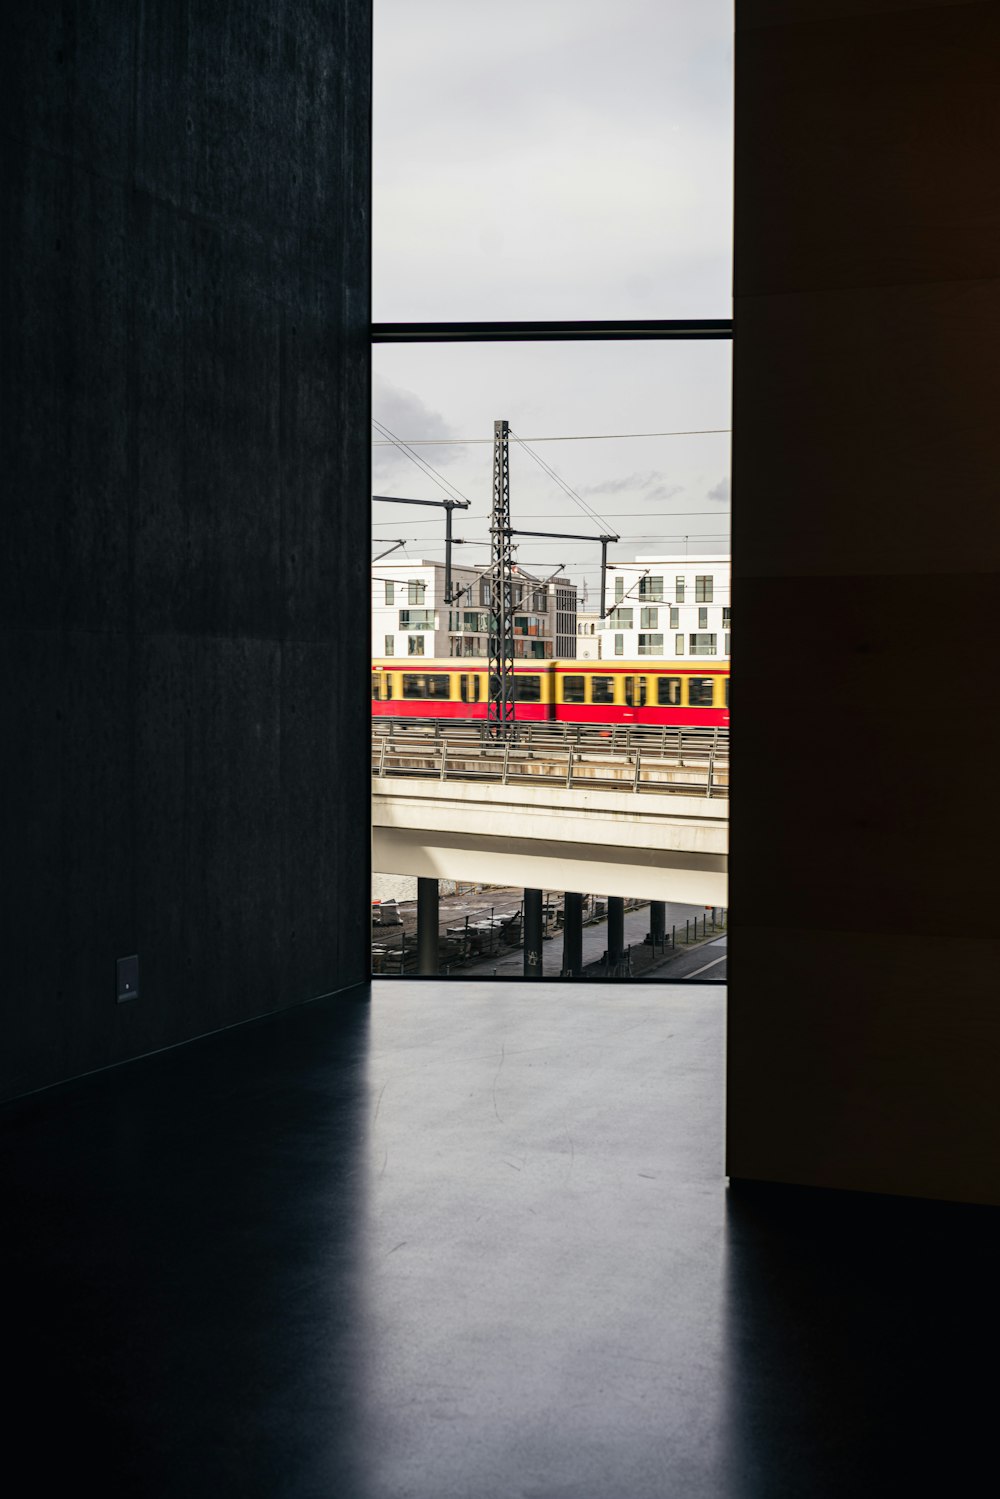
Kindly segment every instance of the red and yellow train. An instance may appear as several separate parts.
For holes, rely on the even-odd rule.
[[[729,725],[729,666],[711,662],[602,660],[527,660],[514,663],[516,718],[524,720],[702,726]],[[487,663],[482,659],[454,658],[445,659],[381,658],[372,662],[372,712],[374,716],[483,719],[488,711]]]

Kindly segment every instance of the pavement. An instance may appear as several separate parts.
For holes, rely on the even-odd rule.
[[[515,886],[454,894],[440,897],[440,928],[442,935],[449,926],[515,914],[522,908],[523,891]],[[725,937],[719,949],[710,951],[712,939],[668,955],[641,976],[671,981],[696,977],[709,981],[726,979]],[[452,972],[457,976],[509,978],[523,976],[523,949],[498,944],[498,951],[478,962],[457,964]],[[373,940],[397,947],[404,931],[409,939],[415,934],[417,921],[416,901],[399,903],[403,927],[373,928]],[[600,961],[607,948],[607,919],[583,927],[583,964]],[[687,922],[695,923],[709,914],[704,906],[669,902],[666,908],[666,932],[675,927],[683,934]],[[626,946],[642,944],[649,929],[649,906],[625,911],[624,932]],[[553,925],[550,937],[543,946],[543,973],[550,977],[558,976],[562,966],[562,932]],[[561,902],[562,892],[545,892],[552,903]]]
[[[723,957],[723,962],[704,974],[706,979],[725,978],[724,948],[710,954],[706,952],[706,944],[701,943],[691,949],[667,956],[662,964],[656,964],[649,974],[671,981],[691,976],[705,964]],[[460,972],[464,975],[504,978],[523,975],[523,950],[519,948],[504,949],[495,956],[474,964],[462,965]],[[583,964],[599,961],[607,949],[607,921],[603,920],[583,928]],[[642,944],[649,929],[649,907],[645,906],[625,913],[624,930],[626,946]],[[558,976],[562,966],[562,934],[560,929],[545,944],[543,950],[543,973],[549,977]],[[699,920],[707,914],[703,906],[672,904],[667,907],[667,931],[675,924],[683,929],[685,921]]]

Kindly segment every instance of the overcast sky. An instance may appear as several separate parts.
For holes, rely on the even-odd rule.
[[[375,0],[374,319],[728,317],[731,309],[732,0],[507,0],[500,6],[467,0]],[[730,348],[724,343],[380,347],[375,350],[374,416],[402,439],[480,439],[474,445],[420,446],[415,450],[473,503],[455,533],[486,543],[491,482],[493,420],[504,416],[523,438],[690,431],[730,426]],[[729,434],[537,443],[537,452],[624,540],[611,557],[654,551],[722,551],[728,548]],[[513,525],[590,533],[601,529],[515,445],[511,467]],[[440,556],[442,524],[432,511],[375,505],[375,536],[407,539],[407,556]],[[443,488],[390,446],[373,449],[375,492],[436,498]],[[575,543],[521,542],[518,559],[532,569],[565,561],[574,580],[595,582],[599,549]],[[460,557],[481,565],[489,555],[484,544]]]

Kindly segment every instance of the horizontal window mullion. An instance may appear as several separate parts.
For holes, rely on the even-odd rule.
[[[379,322],[371,324],[371,339],[374,344],[393,343],[552,341],[613,341],[688,339],[695,340],[733,338],[732,319],[654,319],[650,320],[594,320],[439,322]]]

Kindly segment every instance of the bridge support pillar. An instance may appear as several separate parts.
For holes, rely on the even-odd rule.
[[[540,889],[524,889],[523,953],[524,957],[523,971],[526,978],[541,978],[543,973],[543,893]]]
[[[608,963],[610,967],[621,962],[624,955],[624,898],[611,896],[608,899]]]
[[[563,959],[562,976],[579,977],[582,971],[582,965],[583,893],[565,892],[564,897]]]
[[[439,884],[436,878],[418,877],[418,915],[417,972],[421,975],[436,975],[439,971]]]
[[[650,924],[649,941],[654,946],[663,944],[665,940],[666,912],[666,903],[661,901],[651,901],[649,909],[650,915]]]

